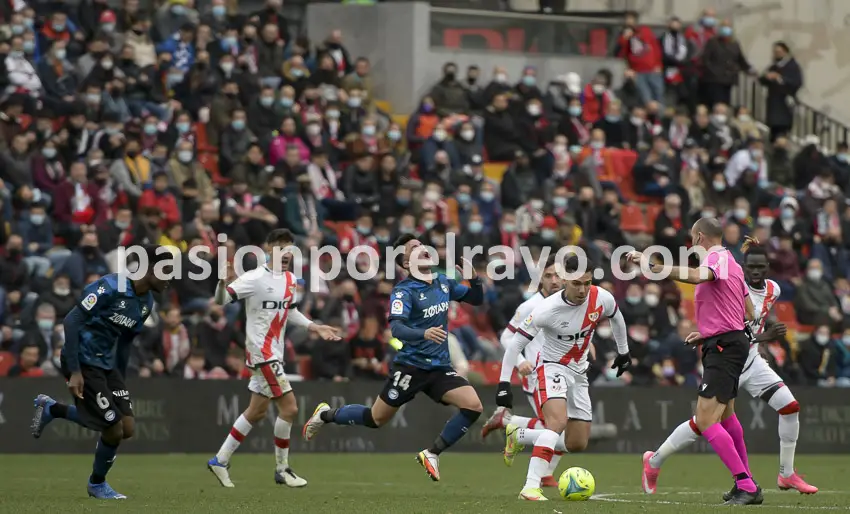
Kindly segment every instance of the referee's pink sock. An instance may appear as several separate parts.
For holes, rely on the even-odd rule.
[[[736,480],[737,486],[741,489],[748,492],[756,492],[757,488],[751,478],[746,468],[737,452],[732,438],[720,423],[715,423],[702,431],[702,435],[709,443]]]
[[[736,450],[749,475],[751,476],[750,469],[748,463],[748,456],[745,442],[743,429],[735,413],[731,417],[721,421],[721,425],[727,432],[732,439]]]

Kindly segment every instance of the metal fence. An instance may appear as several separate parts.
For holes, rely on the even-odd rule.
[[[247,405],[249,394],[244,381],[182,381],[165,379],[129,380],[128,386],[136,416],[136,436],[121,450],[136,453],[209,453],[217,449],[232,423]],[[616,438],[593,441],[588,451],[633,453],[656,447],[675,426],[691,415],[697,391],[675,388],[607,388],[592,390],[595,423],[613,425],[617,432]],[[33,379],[0,379],[0,453],[90,453],[97,434],[60,419],[51,423],[40,440],[34,440],[29,433],[33,399],[40,391],[67,401],[68,394],[61,380]],[[432,403],[426,398],[419,398],[403,408],[389,425],[375,431],[361,427],[327,426],[314,441],[308,443],[297,436],[291,441],[295,452],[413,452],[429,445],[452,413],[451,409]],[[801,388],[794,391],[801,405],[801,428],[798,451],[802,453],[850,453],[850,405],[844,391]],[[379,382],[336,383],[308,382],[295,385],[300,410],[296,424],[299,429],[319,401],[326,401],[335,406],[350,403],[371,404],[380,389]],[[778,451],[777,416],[764,401],[741,397],[737,408],[751,453],[774,453]],[[242,451],[269,452],[273,450],[272,414],[248,436]],[[504,443],[497,435],[482,441],[479,430],[473,429],[453,451],[500,452]],[[480,387],[479,391],[487,413],[494,408],[495,387]],[[517,412],[529,412],[522,396],[517,396]],[[689,450],[697,452],[707,451],[707,445],[702,441]]]

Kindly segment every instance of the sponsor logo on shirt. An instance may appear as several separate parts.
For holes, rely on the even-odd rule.
[[[128,328],[132,328],[136,325],[137,321],[127,316],[118,313],[114,313],[110,316],[109,320],[115,324],[121,326]]]
[[[399,315],[403,314],[403,302],[397,299],[392,302],[391,306],[390,313],[394,315]]]
[[[444,312],[448,311],[449,307],[449,302],[441,302],[440,304],[434,305],[424,309],[422,309],[423,317],[428,318]]]
[[[96,305],[97,301],[97,294],[91,293],[84,298],[81,304],[83,308],[89,311]]]

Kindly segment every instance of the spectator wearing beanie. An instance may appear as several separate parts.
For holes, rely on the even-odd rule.
[[[132,25],[125,35],[124,44],[132,49],[132,53],[134,62],[141,70],[157,64],[157,54],[155,46],[150,36],[150,21],[144,17],[140,17],[132,20]]]
[[[416,111],[409,118],[406,130],[406,138],[410,149],[414,152],[418,161],[419,150],[424,142],[429,138],[440,121],[439,117],[436,113],[435,103],[431,96],[424,96]]]
[[[463,85],[457,80],[457,65],[452,62],[448,62],[443,67],[443,76],[439,82],[433,86],[429,94],[432,98],[437,109],[437,113],[441,116],[448,116],[454,114],[464,114],[469,112],[469,102],[467,92]]]
[[[620,36],[616,53],[619,57],[624,58],[628,67],[625,76],[633,78],[644,104],[654,101],[663,106],[664,102],[664,77],[662,72],[663,56],[661,48],[657,38],[648,26],[638,24],[638,14],[634,12],[626,13],[625,26]]]

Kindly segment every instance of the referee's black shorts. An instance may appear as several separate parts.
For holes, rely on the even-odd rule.
[[[718,402],[725,404],[737,397],[739,380],[745,366],[749,352],[750,340],[743,330],[723,333],[707,338],[702,345],[702,354],[703,376],[702,383],[699,389],[699,395],[706,398],[716,398]]]

